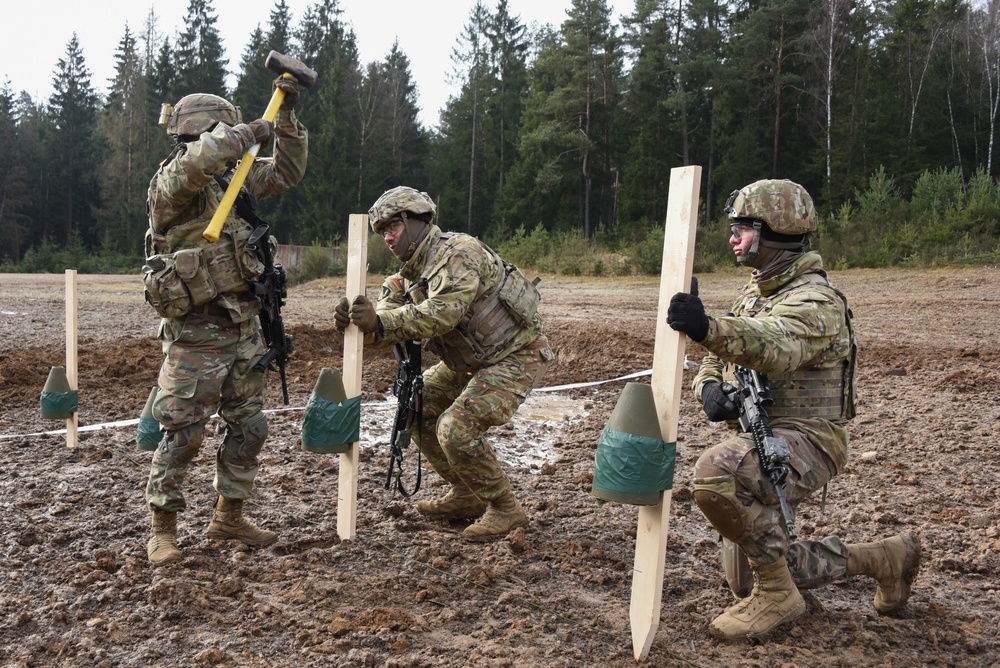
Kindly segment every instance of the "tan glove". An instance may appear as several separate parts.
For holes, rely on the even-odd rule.
[[[337,329],[342,332],[346,330],[350,323],[349,310],[349,303],[346,297],[342,296],[339,300],[335,307],[334,319]]]
[[[256,143],[263,144],[271,137],[271,127],[267,120],[261,119],[257,119],[247,124],[253,133]]]
[[[359,327],[360,330],[366,334],[375,332],[380,329],[380,323],[373,304],[365,295],[358,295],[354,300],[349,309],[349,315],[352,322]]]
[[[295,82],[280,75],[273,81],[272,90],[280,88],[285,94],[282,102],[279,108],[287,110],[294,108],[298,101],[299,97],[298,87]]]

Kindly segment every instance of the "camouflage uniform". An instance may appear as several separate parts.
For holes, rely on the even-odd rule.
[[[791,450],[791,470],[784,486],[792,506],[822,487],[846,465],[849,441],[843,424],[854,406],[839,406],[825,417],[813,416],[825,412],[800,399],[792,405],[781,406],[780,380],[803,370],[813,370],[812,396],[832,388],[834,405],[845,395],[845,385],[852,386],[849,362],[855,348],[844,299],[828,282],[818,253],[805,253],[782,274],[762,282],[750,281],[732,307],[732,315],[710,318],[708,334],[701,343],[712,353],[705,357],[692,386],[699,399],[707,382],[732,381],[731,366],[737,364],[768,374],[775,393],[775,406],[768,410],[774,434],[787,440]],[[735,495],[749,510],[752,521],[745,534],[736,540],[745,554],[758,563],[771,563],[785,553],[796,584],[801,588],[821,586],[846,574],[847,550],[843,540],[833,536],[820,541],[802,540],[790,545],[783,528],[777,497],[769,480],[760,470],[751,436],[743,433],[703,452],[696,466],[695,486],[707,489],[736,485]],[[733,562],[739,553],[731,548],[723,551],[726,571],[735,592],[745,591],[750,583],[748,573]],[[726,470],[730,475],[705,478],[699,472]],[[791,384],[802,388],[808,381],[801,380]]]
[[[203,440],[206,423],[217,409],[226,424],[227,434],[216,455],[215,488],[223,498],[249,499],[258,467],[257,455],[268,431],[263,409],[267,372],[252,371],[252,366],[265,352],[257,316],[260,301],[248,292],[248,282],[259,278],[264,268],[255,251],[245,243],[252,227],[232,210],[226,219],[218,242],[208,242],[202,236],[225,192],[214,179],[256,142],[248,125],[220,123],[193,141],[179,144],[150,181],[147,208],[151,225],[146,237],[147,256],[195,249],[218,288],[218,295],[182,316],[162,319],[159,331],[164,356],[153,414],[167,432],[154,455],[145,495],[150,507],[174,513],[185,508],[181,486]],[[301,181],[307,162],[307,132],[290,109],[280,109],[274,123],[274,156],[255,160],[242,187],[258,200],[287,190]]]
[[[485,436],[488,427],[507,424],[532,388],[537,386],[554,354],[542,332],[542,319],[535,313],[530,324],[520,329],[507,344],[477,361],[458,354],[453,338],[459,327],[467,324],[469,312],[497,287],[502,275],[494,254],[475,238],[464,234],[444,233],[434,224],[398,273],[385,279],[376,306],[382,332],[367,336],[366,343],[378,349],[407,340],[425,340],[425,347],[443,360],[424,373],[424,433],[414,436],[423,454],[442,477],[454,486],[468,486],[481,501],[491,502],[510,490],[510,484]],[[426,297],[415,287],[421,277],[427,280]]]

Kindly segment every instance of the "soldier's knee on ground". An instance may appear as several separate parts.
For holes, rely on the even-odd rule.
[[[253,465],[268,435],[268,425],[266,415],[260,411],[238,425],[227,424],[225,437],[220,447],[220,456],[226,460],[245,466]]]
[[[185,468],[198,453],[204,438],[204,424],[196,423],[178,430],[170,430],[166,431],[157,448],[154,457],[168,463],[170,468]]]

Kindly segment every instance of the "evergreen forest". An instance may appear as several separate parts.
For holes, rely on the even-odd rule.
[[[147,221],[145,205],[149,179],[172,147],[158,121],[161,104],[194,92],[220,93],[242,108],[247,122],[267,107],[274,73],[262,66],[270,49],[298,58],[320,74],[314,88],[303,90],[296,113],[310,133],[309,167],[301,185],[260,205],[281,243],[335,247],[345,239],[349,213],[363,213],[384,190],[403,183],[426,191],[438,202],[441,228],[477,234],[519,263],[554,272],[592,274],[658,271],[671,168],[688,165],[702,166],[698,268],[732,265],[722,208],[731,191],[761,178],[790,178],[812,192],[821,220],[814,242],[832,267],[1000,263],[1000,169],[997,143],[1000,88],[1000,0],[635,0],[629,13],[614,17],[605,0],[568,0],[562,25],[526,26],[504,0],[474,3],[459,35],[433,36],[453,42],[454,90],[435,127],[422,127],[409,58],[395,43],[380,61],[362,63],[344,0],[318,0],[297,17],[279,0],[236,55],[224,50],[215,0],[188,0],[183,32],[163,36],[152,5],[141,29],[126,28],[114,48],[116,73],[106,87],[95,83],[74,33],[52,71],[53,93],[45,100],[12,90],[8,80],[0,90],[0,271],[60,271],[68,261],[86,271],[139,271]]]

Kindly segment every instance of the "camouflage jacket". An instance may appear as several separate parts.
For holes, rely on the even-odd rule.
[[[178,146],[162,164],[150,182],[147,201],[149,228],[146,235],[146,255],[173,253],[181,249],[203,248],[212,266],[226,267],[220,271],[239,271],[244,279],[251,280],[262,271],[262,264],[243,248],[251,226],[237,216],[235,206],[229,213],[217,242],[210,242],[202,236],[225,193],[213,176],[224,173],[227,163],[235,163],[255,142],[252,131],[244,123],[232,127],[219,123],[211,132],[205,133],[197,140]],[[242,188],[258,200],[284,192],[299,183],[305,173],[308,151],[307,130],[296,119],[293,110],[279,110],[273,126],[274,156],[254,159]],[[256,298],[236,290],[221,293],[215,302],[228,309],[235,321],[246,320],[257,312],[259,304]],[[225,175],[228,181],[232,176],[231,172]]]
[[[463,362],[456,349],[463,344],[453,334],[467,327],[469,315],[477,304],[496,289],[503,276],[493,253],[476,238],[465,234],[445,234],[435,225],[431,225],[428,234],[397,274],[387,277],[383,284],[375,307],[383,330],[378,336],[369,335],[367,343],[379,349],[404,340],[421,340],[451,368],[458,370],[469,370],[470,364]],[[536,312],[529,326],[519,327],[508,340],[503,342],[477,366],[492,364],[537,339],[542,329],[542,320]],[[415,288],[421,277],[427,280],[426,296]]]
[[[755,277],[743,289],[733,305],[731,314],[709,318],[708,334],[700,344],[711,352],[704,359],[691,387],[699,401],[705,383],[724,380],[732,381],[732,366],[737,364],[768,374],[772,380],[792,377],[803,371],[829,375],[837,378],[830,383],[843,392],[845,418],[853,416],[853,390],[856,347],[845,298],[828,282],[819,253],[807,252],[782,274],[758,283]],[[816,445],[827,453],[839,471],[847,461],[847,434],[840,417],[832,419],[798,415],[772,418],[771,424],[801,431]]]

